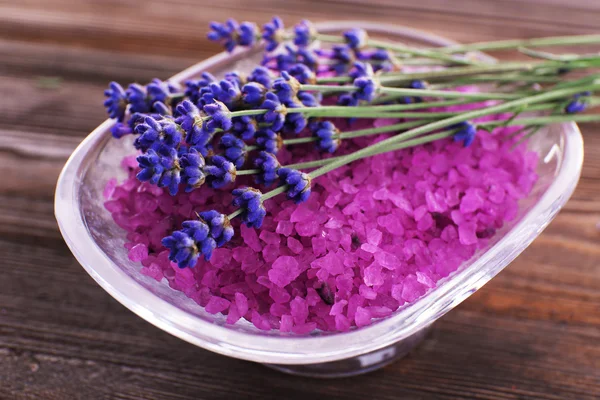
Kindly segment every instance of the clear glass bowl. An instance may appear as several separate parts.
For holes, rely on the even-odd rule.
[[[344,333],[316,333],[304,337],[258,330],[250,323],[242,321],[228,327],[223,316],[209,314],[182,293],[139,273],[140,265],[129,260],[124,246],[125,232],[116,225],[103,205],[102,191],[109,178],[125,176],[119,166],[121,159],[132,152],[132,147],[123,141],[112,140],[109,130],[113,121],[107,120],[91,133],[78,147],[67,162],[58,180],[55,201],[55,212],[62,235],[76,258],[90,275],[112,296],[135,313],[161,329],[193,344],[224,355],[264,363],[286,372],[319,377],[347,376],[373,370],[405,355],[422,340],[432,323],[463,301],[503,269],[537,237],[571,196],[579,178],[583,156],[583,142],[577,126],[573,123],[553,126],[535,135],[529,146],[541,155],[538,170],[540,178],[529,197],[521,202],[518,217],[497,234],[488,246],[421,298],[392,315],[369,326]],[[330,33],[358,26],[368,29],[372,35],[391,38],[415,45],[438,46],[455,44],[449,40],[400,27],[360,22],[338,22],[318,25],[319,32]],[[219,54],[176,75],[171,80],[181,82],[206,70],[217,74],[232,70],[248,70],[256,64],[261,50],[254,49],[228,54]]]

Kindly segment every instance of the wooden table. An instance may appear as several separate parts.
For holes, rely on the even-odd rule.
[[[289,0],[285,2],[224,0],[216,2],[185,0],[103,0],[0,0],[0,399],[322,399],[457,399],[596,399],[600,397],[600,233],[596,224],[600,221],[600,125],[585,125],[586,159],[582,179],[572,200],[533,245],[500,275],[436,324],[430,337],[411,356],[378,372],[350,379],[323,381],[287,376],[253,363],[223,357],[190,345],[146,323],[112,299],[80,267],[63,242],[53,217],[53,191],[58,174],[70,152],[104,117],[102,92],[109,80],[146,82],[154,76],[164,78],[219,50],[205,39],[208,20],[234,17],[262,22],[278,11],[289,26],[301,19],[362,19],[407,25],[441,34],[463,42],[567,34],[599,33],[600,2],[589,0],[573,5],[561,0],[420,0],[332,1]]]

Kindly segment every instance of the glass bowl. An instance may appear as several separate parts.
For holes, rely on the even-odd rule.
[[[539,179],[530,196],[521,202],[518,216],[501,230],[485,248],[418,300],[370,326],[343,333],[314,332],[310,337],[260,331],[245,320],[228,327],[222,315],[211,315],[182,293],[139,273],[140,265],[129,260],[124,246],[126,233],[114,223],[109,212],[104,207],[102,193],[106,183],[112,177],[125,177],[119,166],[121,159],[132,152],[132,147],[122,141],[112,140],[109,130],[113,122],[108,119],[91,133],[77,148],[67,162],[58,180],[55,201],[55,214],[63,237],[76,258],[90,275],[112,296],[135,313],[156,326],[190,343],[224,355],[267,364],[282,371],[303,375],[321,377],[348,376],[373,370],[405,355],[424,338],[432,323],[463,301],[503,269],[536,238],[570,197],[579,178],[583,157],[583,141],[577,126],[572,123],[552,126],[534,136],[528,146],[540,154],[538,169]],[[318,25],[319,32],[331,33],[358,26],[369,30],[372,35],[391,38],[415,45],[440,46],[455,44],[449,40],[401,27],[360,22],[337,22]],[[173,77],[172,81],[181,82],[207,70],[216,74],[235,69],[245,71],[256,65],[261,49],[251,49],[228,54],[222,53],[197,64]]]

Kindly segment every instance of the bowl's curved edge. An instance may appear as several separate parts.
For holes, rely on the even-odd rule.
[[[77,204],[75,189],[81,164],[85,155],[102,137],[114,122],[108,119],[87,136],[69,158],[59,177],[55,197],[55,214],[61,233],[75,257],[93,279],[113,297],[136,314],[156,326],[190,343],[227,356],[265,363],[286,364],[301,364],[334,361],[355,356],[380,349],[409,336],[440,317],[465,299],[499,272],[523,250],[503,255],[503,266],[468,276],[468,291],[449,285],[436,288],[426,296],[437,295],[435,304],[425,305],[418,301],[398,312],[392,317],[365,328],[350,332],[314,337],[282,337],[251,335],[195,318],[186,312],[158,297],[131,279],[121,270],[112,266],[112,262],[91,239],[86,245],[77,244],[74,238],[87,234],[81,230],[87,231],[78,207],[61,207],[61,202],[67,201],[73,205]],[[568,135],[565,151],[574,154],[562,166],[557,178],[535,206],[511,231],[521,232],[519,240],[526,236],[525,247],[538,235],[571,195],[578,180],[583,160],[582,138],[577,126],[571,123],[563,125]],[[456,42],[420,31],[384,24],[367,24],[360,22],[365,28],[426,40],[438,45],[450,45]],[[220,53],[193,66],[174,76],[171,80],[178,81],[185,80],[201,71],[227,59],[231,55]],[[492,261],[509,238],[505,237],[477,261],[484,264]],[[359,24],[358,22],[319,23],[318,29],[344,29]],[[543,224],[537,223],[532,216],[545,210],[547,221]],[[345,340],[355,344],[351,349],[341,345]],[[87,263],[90,258],[97,260],[93,268]],[[409,328],[399,329],[398,325],[400,321]],[[567,187],[557,196],[557,189]],[[130,299],[131,293],[135,293],[136,301]]]

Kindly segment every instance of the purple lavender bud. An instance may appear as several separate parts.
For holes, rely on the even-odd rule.
[[[207,72],[203,72],[200,79],[194,80],[188,80],[185,82],[186,88],[185,92],[185,96],[189,98],[193,103],[198,103],[203,93],[201,93],[201,89],[208,87],[212,83],[218,80],[211,74]]]
[[[270,130],[277,131],[281,130],[284,124],[287,111],[286,107],[280,101],[276,94],[271,92],[268,92],[265,97],[265,101],[263,103],[260,108],[268,111],[260,117],[259,115],[259,122],[271,124]]]
[[[106,100],[104,101],[104,105],[110,118],[117,119],[118,122],[122,122],[124,118],[128,102],[126,93],[122,86],[116,82],[111,82],[108,89],[104,93]]]
[[[269,70],[264,67],[260,66],[255,68],[254,68],[248,77],[248,82],[255,82],[262,85],[268,89],[272,87],[273,78]]]
[[[334,153],[340,145],[339,131],[332,122],[328,121],[320,121],[311,123],[309,127],[314,137],[318,138],[316,145],[319,150]]]
[[[341,106],[354,107],[359,105],[359,100],[355,95],[354,93],[344,93],[338,97],[337,104]]]
[[[354,85],[357,89],[354,93],[358,100],[363,100],[369,103],[374,100],[377,92],[378,84],[374,77],[361,77],[354,80]]]
[[[253,138],[257,130],[257,125],[256,121],[253,117],[249,116],[242,116],[240,117],[236,117],[232,119],[232,126],[231,131],[235,134],[240,137],[244,140],[249,140]]]
[[[209,86],[211,94],[213,99],[217,100],[225,104],[229,107],[234,108],[234,105],[241,99],[242,95],[240,87],[235,81],[221,80],[222,81],[211,83]],[[210,102],[208,97],[203,96],[202,100],[207,104],[211,103]]]
[[[281,166],[274,154],[266,151],[261,151],[254,161],[254,166],[261,171],[254,176],[256,184],[262,184],[266,186],[271,186],[275,181],[278,178],[277,171]]]
[[[287,112],[285,119],[284,127],[283,128],[284,132],[292,132],[296,134],[300,133],[307,125],[307,119],[304,113],[299,112],[293,113]],[[295,101],[291,101],[286,103],[287,109],[299,108],[303,105]]]
[[[222,156],[216,155],[211,158],[211,164],[206,166],[205,169],[207,176],[207,180],[210,186],[216,189],[220,189],[230,183],[234,182],[236,177],[236,170],[235,165]]]
[[[235,165],[238,170],[245,164],[247,154],[246,147],[244,141],[229,133],[222,136],[220,140],[219,146],[223,151],[224,157]]]
[[[256,39],[258,35],[258,30],[257,26],[253,23],[247,22],[243,22],[239,27],[237,34],[237,45],[242,46],[248,47],[252,46],[256,43]]]
[[[273,91],[277,96],[282,103],[286,103],[292,101],[294,101],[299,90],[300,84],[297,79],[296,79],[285,71],[282,71],[280,77],[276,79],[273,83]]]
[[[304,202],[308,199],[311,193],[311,179],[309,175],[293,169],[287,168],[279,168],[277,173],[283,184],[288,185],[287,191],[287,197],[292,200],[297,204]]]
[[[240,25],[234,19],[228,19],[225,23],[211,22],[210,25],[211,30],[207,36],[209,40],[221,43],[228,52],[232,52],[236,46],[251,46],[255,44],[258,33],[256,25],[248,22],[244,22]]]
[[[179,161],[181,169],[181,177],[182,183],[186,185],[185,191],[189,192],[200,187],[204,184],[206,177],[204,170],[205,164],[205,160],[201,153],[196,148],[191,148],[184,154],[180,155],[180,159]]]
[[[573,100],[566,105],[564,111],[568,114],[574,114],[582,112],[586,110],[588,101],[587,97],[591,96],[591,92],[587,91],[585,92],[576,94],[573,96]]]
[[[295,33],[294,40],[294,44],[298,46],[305,47],[309,45],[316,37],[318,33],[316,29],[312,23],[307,20],[303,20],[293,28]]]
[[[160,146],[157,150],[151,149],[136,158],[141,169],[137,176],[138,179],[143,182],[147,181],[150,183],[159,187],[167,187],[171,195],[177,194],[180,181],[181,181],[177,150],[171,147],[165,146]]]
[[[275,16],[272,21],[267,23],[263,25],[263,30],[262,37],[266,44],[266,50],[269,52],[274,51],[285,38],[285,33],[283,21],[279,17]]]
[[[236,85],[240,88],[245,84],[247,83],[247,78],[242,74],[236,71],[231,71],[233,72],[229,72],[224,75],[224,80],[228,81]]]
[[[234,231],[227,216],[214,210],[199,213],[201,219],[205,221],[209,228],[209,234],[216,242],[217,247],[221,247],[226,243],[230,241],[234,234]]]
[[[224,131],[227,131],[232,128],[231,113],[226,105],[218,101],[214,101],[216,102],[210,104],[206,104],[203,108],[204,113],[211,118],[203,125],[206,125],[208,131],[216,129],[220,129]]]
[[[243,86],[241,91],[242,93],[242,98],[245,103],[252,106],[258,106],[264,102],[267,91],[266,87],[258,83],[254,82],[250,82]]]
[[[470,146],[474,140],[476,136],[477,130],[475,126],[471,122],[467,121],[462,122],[457,124],[451,127],[451,129],[461,129],[453,135],[454,141],[457,142],[462,141],[465,147]]]
[[[302,84],[316,84],[316,76],[314,72],[310,68],[303,64],[296,64],[292,66],[287,72]]]
[[[374,73],[372,65],[368,63],[358,61],[354,63],[353,67],[348,74],[353,80],[363,77],[373,77]]]
[[[347,31],[343,33],[344,38],[351,49],[359,49],[365,47],[368,41],[368,37],[367,32],[363,29],[355,28]]]
[[[232,193],[234,197],[232,204],[236,207],[242,209],[241,218],[243,223],[247,226],[253,228],[260,228],[266,215],[266,210],[262,203],[261,198],[262,194],[259,190],[249,187],[235,188]]]
[[[308,92],[299,92],[297,96],[297,99],[301,102],[303,106],[308,107],[316,107],[320,106],[320,97],[316,97],[320,95],[320,93],[316,96]]]
[[[117,122],[111,129],[111,133],[114,138],[119,139],[124,136],[133,133],[133,131],[129,125],[121,122]]]
[[[146,151],[151,148],[157,149],[159,146],[176,147],[182,142],[182,133],[179,125],[176,124],[173,120],[165,119],[158,121],[151,116],[147,116],[142,124],[138,124],[134,130],[140,135],[134,142],[134,146],[139,150]]]
[[[257,132],[255,136],[256,140],[256,144],[260,149],[265,151],[269,153],[276,154],[282,145],[282,141],[280,136],[274,131],[267,128],[263,128]]]

